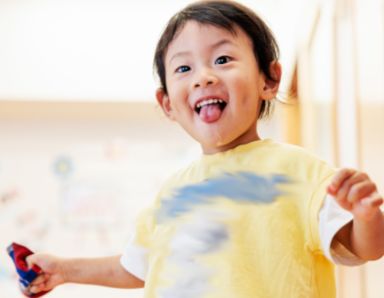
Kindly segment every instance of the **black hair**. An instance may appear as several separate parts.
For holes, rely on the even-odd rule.
[[[189,5],[174,15],[169,21],[158,42],[155,53],[154,60],[154,68],[160,80],[161,87],[167,95],[167,91],[164,58],[169,45],[187,22],[191,20],[225,29],[235,34],[235,30],[234,26],[237,26],[246,33],[251,40],[253,45],[253,50],[255,57],[260,69],[269,80],[276,81],[276,79],[271,75],[270,68],[271,63],[278,60],[279,56],[279,48],[273,33],[263,20],[253,11],[245,6],[233,1],[208,0],[196,2]],[[270,115],[272,107],[272,101],[262,101],[258,118]]]

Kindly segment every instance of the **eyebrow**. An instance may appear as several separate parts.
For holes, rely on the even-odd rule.
[[[233,42],[228,39],[222,39],[210,46],[211,49],[215,49],[223,45],[228,44],[234,44]],[[190,54],[190,51],[180,51],[175,54],[169,59],[169,63],[170,63],[176,58],[181,56],[185,56]]]

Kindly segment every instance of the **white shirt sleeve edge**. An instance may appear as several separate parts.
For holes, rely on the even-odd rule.
[[[354,266],[362,265],[366,262],[354,254],[339,242],[333,240],[339,230],[353,220],[353,215],[349,212],[345,210],[336,203],[333,197],[327,195],[319,213],[319,228],[321,245],[325,256],[332,262],[339,265]]]
[[[147,249],[138,246],[131,243],[126,247],[120,259],[120,263],[123,267],[123,268],[136,277],[144,281],[146,277],[148,269],[148,253]]]

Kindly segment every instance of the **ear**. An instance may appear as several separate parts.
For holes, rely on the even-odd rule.
[[[163,88],[158,88],[156,91],[156,97],[158,102],[162,109],[164,113],[169,119],[174,120],[173,114],[173,110],[168,96],[165,92]]]
[[[261,98],[264,100],[271,100],[276,97],[279,87],[281,79],[282,72],[282,68],[280,63],[276,61],[273,61],[270,65],[270,72],[272,79],[270,79],[265,76],[264,79],[264,84],[263,89],[261,93]]]

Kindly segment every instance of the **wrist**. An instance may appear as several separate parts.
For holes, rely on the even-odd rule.
[[[73,271],[73,267],[71,259],[61,258],[58,261],[58,262],[62,279],[61,283],[66,283],[75,282],[70,277],[74,275],[70,272]]]
[[[360,224],[369,225],[379,222],[384,220],[383,214],[380,208],[378,207],[376,208],[375,208],[369,212],[357,212],[353,213],[354,221],[355,222],[359,222]]]

